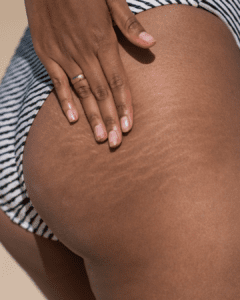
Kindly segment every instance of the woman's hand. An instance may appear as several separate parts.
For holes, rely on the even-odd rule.
[[[27,14],[34,47],[39,58],[45,67],[53,83],[60,102],[61,107],[70,122],[78,120],[78,114],[72,96],[69,79],[74,87],[76,93],[80,99],[84,110],[94,132],[97,141],[104,141],[109,138],[110,147],[117,147],[122,142],[122,131],[127,132],[131,129],[133,122],[133,114],[131,94],[127,78],[118,50],[118,43],[112,23],[112,18],[127,39],[134,44],[143,48],[148,48],[154,45],[156,41],[146,33],[144,29],[130,10],[125,0],[25,0]],[[82,73],[86,76],[84,80],[73,78]]]

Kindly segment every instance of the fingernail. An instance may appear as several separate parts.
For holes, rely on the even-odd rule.
[[[112,130],[111,132],[110,130],[109,137],[109,141],[110,147],[115,147],[117,144],[118,137],[116,131]]]
[[[121,118],[121,127],[123,132],[128,132],[130,129],[130,124],[129,120],[127,116],[125,116]]]
[[[71,122],[73,122],[77,120],[76,112],[75,112],[72,110],[68,110],[67,113],[68,120]]]
[[[106,136],[104,128],[102,124],[98,124],[100,125],[95,126],[95,136],[97,140],[101,140],[105,138],[106,138]]]
[[[151,43],[156,42],[156,41],[151,35],[146,32],[142,32],[139,36],[139,38],[141,38],[144,42]]]

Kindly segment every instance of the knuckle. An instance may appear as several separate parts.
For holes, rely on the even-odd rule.
[[[97,120],[98,122],[100,118],[99,115],[96,114],[96,113],[92,113],[87,116],[88,120],[90,123],[91,124],[96,123]]]
[[[108,92],[107,88],[103,87],[104,86],[100,86],[95,89],[95,94],[94,92],[97,101],[102,101],[106,100],[108,96]]]
[[[123,104],[116,104],[116,108],[118,112],[120,115],[124,115],[128,110],[128,109],[127,105]]]
[[[59,77],[55,77],[54,75],[51,79],[54,85],[55,89],[58,89],[66,85],[67,82],[65,78]]]
[[[103,44],[107,41],[106,35],[107,37],[109,33],[110,32],[105,31],[105,33],[102,29],[98,28],[94,28],[93,32],[92,30],[92,35],[91,39],[92,43],[94,46],[95,50],[98,50],[102,45]]]
[[[104,122],[106,126],[111,127],[115,126],[116,124],[116,122],[114,118],[110,116],[109,116],[105,118],[104,117]]]
[[[111,89],[115,89],[121,87],[123,87],[124,83],[124,81],[120,75],[118,74],[114,74],[112,78],[109,83],[111,88]]]
[[[98,44],[98,45],[97,49],[96,54],[98,58],[102,56],[103,55],[105,56],[109,51],[110,50],[117,49],[118,45],[117,42],[118,44],[116,37],[114,37],[114,36],[110,38],[110,34],[108,34],[109,38],[109,40],[105,40]]]
[[[83,99],[87,98],[91,95],[91,91],[89,86],[85,85],[83,86],[75,87],[75,89],[77,93],[79,96],[80,97]]]
[[[133,30],[138,29],[140,24],[136,17],[134,15],[130,17],[129,17],[126,22],[125,27],[126,30],[129,31]]]

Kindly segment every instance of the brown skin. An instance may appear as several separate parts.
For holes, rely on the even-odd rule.
[[[40,110],[30,130],[24,152],[23,167],[26,185],[31,199],[38,212],[64,245],[78,256],[83,258],[92,289],[97,300],[207,300],[240,300],[240,268],[239,264],[240,242],[239,206],[240,185],[240,141],[239,137],[240,127],[240,59],[239,50],[230,31],[220,19],[205,11],[184,5],[167,5],[136,15],[140,22],[157,37],[159,43],[150,51],[138,51],[118,33],[120,44],[120,54],[128,76],[134,101],[135,123],[131,133],[125,137],[122,146],[114,151],[110,151],[106,143],[99,145],[93,139],[91,129],[76,95],[74,97],[80,118],[74,125],[69,125],[58,104],[55,92],[50,95]],[[52,268],[51,274],[57,290],[64,290],[72,279],[71,274],[65,277],[65,284],[59,276],[54,276],[65,272],[61,262],[56,271],[50,255],[47,263],[48,252],[56,250],[56,256],[62,255],[71,266],[71,260],[60,243],[39,238],[34,252],[36,257],[45,249],[45,265],[31,257],[32,269],[40,268],[44,273],[46,268]],[[6,223],[6,228],[12,228],[5,236],[4,243],[9,245],[8,250],[20,261],[26,262],[28,258],[15,246],[14,239],[24,229]],[[73,276],[85,282],[82,271],[75,270]],[[42,279],[49,294],[54,292],[42,275]],[[29,241],[34,242],[33,234],[27,232]],[[76,300],[88,300],[79,296]]]
[[[34,206],[50,228],[67,248],[83,258],[92,289],[97,300],[168,300],[191,299],[236,300],[240,298],[240,269],[239,264],[240,242],[239,236],[240,194],[240,141],[239,137],[240,127],[240,61],[239,50],[231,33],[220,19],[203,10],[183,5],[171,5],[141,13],[137,17],[160,41],[150,51],[132,47],[119,33],[120,54],[128,76],[134,101],[135,121],[132,131],[126,136],[120,148],[110,151],[107,144],[97,144],[94,140],[87,120],[83,118],[73,125],[69,124],[62,114],[53,92],[44,103],[31,128],[24,153],[23,168],[27,189]],[[77,103],[79,115],[84,116],[83,108]]]
[[[148,48],[156,44],[154,40],[146,42],[139,38],[139,34],[146,31],[130,10],[125,0],[114,1],[110,0],[58,0],[56,5],[56,0],[25,0],[26,9],[31,33],[35,50],[41,61],[47,70],[52,80],[62,109],[66,116],[69,110],[73,111],[77,121],[78,115],[70,85],[68,80],[84,72],[86,79],[82,81],[76,80],[72,81],[93,131],[97,141],[105,141],[113,129],[118,134],[115,146],[110,143],[110,147],[120,146],[122,139],[122,131],[127,132],[132,128],[133,120],[132,99],[128,80],[119,53],[117,39],[112,23],[112,18],[130,42],[142,48]],[[125,116],[129,118],[129,125],[126,129],[118,120]],[[95,130],[96,125],[103,125],[102,137],[97,137]]]
[[[88,278],[86,272],[83,259],[71,251],[60,242],[53,241],[40,237],[25,230],[18,225],[12,222],[6,214],[0,209],[0,242],[14,259],[29,276],[47,299],[48,300],[96,300],[91,290]],[[22,299],[24,295],[19,293],[19,298]],[[29,297],[25,295],[26,299]]]

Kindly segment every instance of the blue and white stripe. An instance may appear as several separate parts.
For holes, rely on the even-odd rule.
[[[28,27],[13,57],[0,86],[0,207],[12,221],[28,231],[52,240],[57,241],[58,239],[43,221],[33,206],[29,198],[24,181],[22,161],[24,148],[29,130],[39,110],[52,90],[53,85],[44,67],[39,60],[34,50],[29,29]],[[240,50],[240,0],[151,0],[127,0],[128,5],[133,13],[136,14],[158,6],[173,4],[183,4],[198,7],[208,11],[217,16],[228,26]]]

